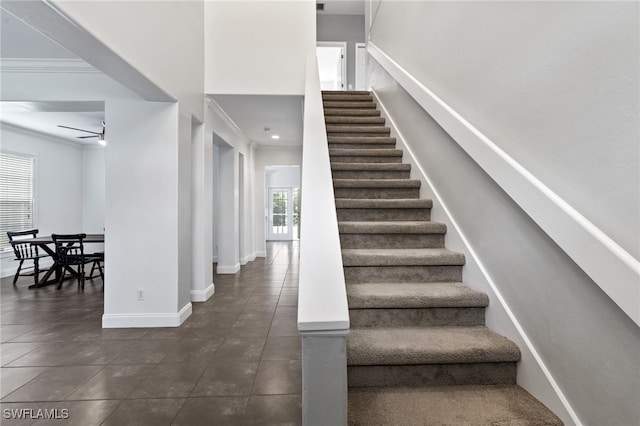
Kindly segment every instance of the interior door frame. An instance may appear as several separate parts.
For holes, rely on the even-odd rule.
[[[347,90],[348,85],[347,80],[347,66],[348,62],[347,47],[347,41],[316,41],[316,47],[340,47],[342,50],[341,76],[341,90]]]
[[[293,234],[293,187],[268,187],[268,202],[267,209],[268,207],[267,230],[267,240],[276,241],[290,241],[294,239]],[[273,192],[287,192],[287,234],[273,234]]]

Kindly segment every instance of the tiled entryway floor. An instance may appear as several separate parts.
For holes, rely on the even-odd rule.
[[[1,352],[0,413],[2,425],[54,424],[71,425],[268,425],[301,423],[301,345],[296,326],[298,277],[298,244],[293,241],[267,244],[268,256],[249,263],[236,275],[214,275],[215,295],[205,303],[194,303],[192,316],[180,328],[118,329],[102,329],[103,296],[100,280],[88,281],[84,293],[78,293],[75,280],[68,280],[60,292],[53,286],[29,291],[30,277],[20,278],[17,290],[11,285],[12,278],[2,278],[0,308]],[[56,410],[61,418],[68,409],[68,419],[50,420],[11,420],[11,409],[33,409],[33,411],[12,411],[37,417],[39,409]]]

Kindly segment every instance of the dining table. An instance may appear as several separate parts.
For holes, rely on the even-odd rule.
[[[58,257],[54,248],[49,245],[55,244],[54,243],[52,235],[45,236],[40,236],[32,238],[22,239],[21,242],[27,242],[33,245],[37,246],[50,256],[53,260],[53,264],[49,268],[45,274],[39,281],[38,283],[30,285],[29,289],[45,287],[59,282],[62,275],[63,268],[70,272],[74,276],[78,275],[72,268],[67,265],[63,265],[58,262]],[[105,239],[104,233],[100,234],[87,234],[83,241],[84,244],[93,243],[104,243]],[[53,279],[51,279],[51,274],[55,274]]]

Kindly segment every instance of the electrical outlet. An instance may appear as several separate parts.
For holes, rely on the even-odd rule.
[[[138,289],[137,292],[137,300],[139,301],[143,301],[144,299],[144,293],[142,289]]]

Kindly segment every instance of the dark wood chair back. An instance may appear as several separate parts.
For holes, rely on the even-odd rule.
[[[20,241],[27,238],[35,238],[40,230],[36,229],[30,229],[32,230],[18,231],[16,232],[8,230],[7,235],[14,252],[16,260],[21,260],[32,259],[41,257],[38,250],[38,246],[25,242]]]
[[[86,234],[82,233],[83,234],[52,234],[52,238],[55,244],[56,254],[58,257],[58,262],[67,265],[82,265],[86,263],[84,257],[84,245],[83,241],[86,237]]]

